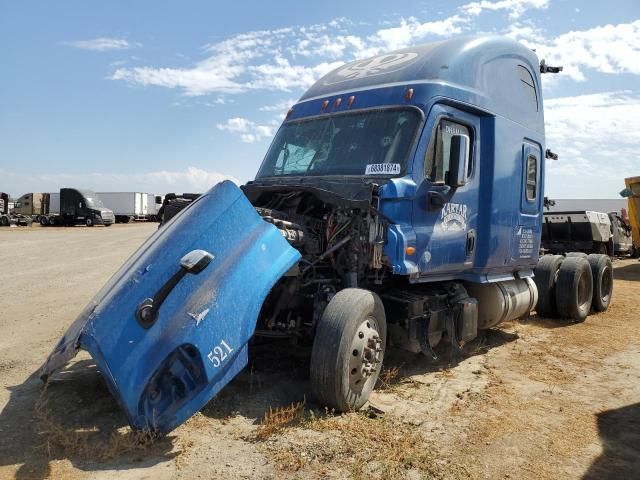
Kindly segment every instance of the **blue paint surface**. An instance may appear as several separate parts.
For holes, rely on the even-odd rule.
[[[290,246],[275,227],[263,221],[237,186],[229,181],[217,185],[150,238],[103,288],[69,329],[43,367],[43,373],[48,374],[65,364],[81,348],[88,350],[134,428],[168,432],[199,410],[247,364],[247,341],[253,335],[258,314],[264,299],[273,285],[301,256]],[[178,270],[182,256],[195,249],[202,249],[214,254],[214,259],[201,273],[184,277],[160,308],[158,319],[150,329],[143,329],[135,318],[136,307],[146,298],[151,297]],[[212,361],[209,357],[217,346],[226,358]],[[198,323],[195,317],[209,310]]]
[[[395,222],[388,230],[388,241],[384,249],[395,274],[408,276],[412,282],[428,282],[457,279],[479,282],[488,282],[529,275],[537,262],[540,241],[544,188],[545,149],[544,122],[538,57],[535,53],[516,41],[502,37],[461,37],[425,45],[407,48],[368,60],[352,62],[329,73],[308,90],[294,107],[287,121],[293,121],[312,116],[340,114],[351,110],[403,106],[420,108],[424,117],[421,135],[417,140],[404,176],[382,180],[380,210]],[[432,141],[434,128],[441,119],[450,119],[467,126],[472,132],[472,174],[467,185],[455,189],[432,183],[425,176],[425,155]],[[466,228],[460,232],[442,230],[442,208],[431,209],[427,203],[430,192],[442,192],[448,203],[466,206]],[[534,152],[537,158],[537,197],[532,203],[525,200],[524,168],[527,154]],[[521,67],[528,71],[535,86],[536,95],[533,106],[520,77]],[[472,229],[475,235],[475,247],[471,253],[466,252],[467,234]],[[407,256],[404,249],[409,246],[416,248],[415,255]],[[412,97],[406,98],[408,88],[414,89]],[[387,60],[392,67],[383,67]],[[349,107],[349,97],[355,97]]]

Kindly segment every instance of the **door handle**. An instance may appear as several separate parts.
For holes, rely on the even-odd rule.
[[[476,237],[476,233],[474,229],[472,229],[467,232],[466,245],[466,256],[468,257],[472,255],[475,249]]]

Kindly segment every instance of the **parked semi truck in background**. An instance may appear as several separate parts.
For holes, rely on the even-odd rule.
[[[613,256],[615,252],[615,246],[612,223],[609,214],[603,212],[583,211],[556,211],[544,213],[544,221],[542,227],[542,247],[547,253],[562,254],[573,251],[589,253],[599,253]]]
[[[310,348],[310,382],[316,403],[341,411],[358,409],[366,402],[382,368],[389,336],[394,345],[434,358],[447,350],[455,353],[485,330],[532,313],[582,322],[591,310],[607,310],[612,294],[612,265],[607,255],[539,255],[543,216],[545,157],[556,157],[545,146],[541,73],[560,71],[539,61],[534,52],[514,40],[497,37],[466,37],[417,46],[345,64],[317,81],[288,112],[254,180],[240,188],[226,180],[193,201],[154,234],[93,299],[50,354],[40,373],[45,379],[71,359],[80,347],[89,351],[134,428],[168,432],[199,410],[248,364],[248,340],[255,338],[285,349],[293,342]]]
[[[104,206],[99,196],[94,191],[71,188],[62,188],[59,193],[50,193],[42,194],[43,213],[38,215],[39,222],[43,226],[66,226],[82,224],[91,227],[98,225],[111,226],[115,221],[115,217],[112,211]]]
[[[132,220],[146,220],[155,215],[155,196],[150,194],[139,192],[98,192],[97,194],[101,199],[104,205],[108,208],[113,211],[116,223],[128,223]]]
[[[9,194],[0,191],[0,226],[10,226],[14,225],[19,226],[32,226],[32,217],[14,211],[14,208],[10,201]]]

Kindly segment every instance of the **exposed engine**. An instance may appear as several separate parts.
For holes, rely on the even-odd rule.
[[[319,316],[336,291],[342,288],[381,284],[387,272],[382,253],[386,228],[384,222],[372,207],[340,205],[323,202],[310,192],[295,191],[291,192],[277,192],[260,198],[256,210],[266,221],[276,226],[291,245],[300,251],[302,258],[297,268],[286,275],[274,289],[263,307],[260,326],[256,334],[264,336],[298,336],[310,333]]]

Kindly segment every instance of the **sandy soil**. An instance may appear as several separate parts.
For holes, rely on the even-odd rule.
[[[535,317],[501,326],[469,345],[460,360],[430,363],[422,357],[391,349],[386,362],[386,382],[373,394],[368,412],[334,416],[311,403],[307,376],[308,352],[288,350],[286,354],[263,348],[255,348],[250,367],[198,414],[167,437],[151,441],[133,434],[88,357],[82,357],[44,388],[34,374],[60,336],[101,285],[155,228],[156,224],[130,224],[104,228],[0,228],[0,263],[4,280],[0,298],[0,478],[193,478],[477,478],[640,478],[640,263],[630,260],[616,261],[615,299],[608,313],[590,316],[585,323],[569,325]],[[265,431],[263,418],[269,409],[306,401],[293,412],[289,427]]]

